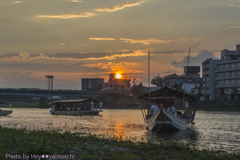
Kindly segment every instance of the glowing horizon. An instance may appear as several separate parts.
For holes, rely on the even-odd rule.
[[[90,2],[86,0],[66,0],[62,1],[56,0],[47,1],[31,0],[4,1],[0,1],[0,23],[1,21],[0,30],[5,31],[1,33],[0,42],[1,51],[0,54],[0,87],[7,88],[39,88],[44,89],[46,85],[45,75],[54,75],[54,89],[80,89],[81,83],[81,78],[103,78],[107,82],[110,73],[121,74],[121,79],[134,78],[136,83],[143,82],[143,85],[147,85],[148,59],[148,49],[150,49],[150,74],[152,79],[159,73],[161,77],[173,73],[181,74],[186,63],[186,58],[189,48],[191,48],[191,54],[189,65],[200,65],[207,58],[219,57],[221,50],[225,49],[225,43],[228,50],[236,50],[236,44],[240,43],[239,38],[240,24],[236,21],[240,12],[239,8],[240,2],[231,2],[215,0],[209,1],[205,0],[188,3],[184,3],[176,0],[172,1],[152,0],[121,0],[117,1],[107,0],[103,2],[96,0]]]

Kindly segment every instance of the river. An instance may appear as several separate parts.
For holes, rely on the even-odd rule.
[[[136,110],[106,109],[97,116],[59,116],[50,114],[49,109],[27,108],[13,108],[13,113],[7,116],[0,117],[0,125],[5,127],[14,128],[40,129],[47,130],[57,129],[63,131],[87,133],[107,135],[121,137],[124,139],[130,139],[134,141],[145,141],[149,139],[158,142],[166,142],[169,140],[175,140],[186,143],[189,143],[199,148],[221,149],[227,151],[240,151],[240,112],[228,112],[206,111],[197,111],[193,130],[189,131],[178,131],[172,132],[160,131],[159,133],[155,134],[150,131],[146,130],[146,125],[143,120],[141,110]]]

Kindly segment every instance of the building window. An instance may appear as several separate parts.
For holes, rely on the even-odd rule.
[[[228,84],[232,84],[232,80],[227,80]]]
[[[234,81],[233,84],[237,84],[237,79],[232,80]]]
[[[234,68],[237,68],[237,63],[234,63]]]

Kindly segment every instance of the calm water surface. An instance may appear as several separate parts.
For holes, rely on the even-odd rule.
[[[0,125],[11,128],[41,129],[46,130],[59,129],[63,131],[77,132],[98,134],[113,135],[127,139],[135,137],[137,141],[144,141],[151,139],[157,142],[161,141],[174,140],[190,143],[200,148],[211,148],[222,149],[228,151],[240,151],[240,112],[220,112],[198,111],[195,120],[195,124],[192,131],[185,131],[165,132],[161,131],[157,134],[155,134],[150,131],[146,130],[146,124],[145,124],[140,110],[114,110],[106,109],[97,116],[67,116],[51,115],[48,109],[26,109],[14,108],[12,114],[4,117],[0,117]]]

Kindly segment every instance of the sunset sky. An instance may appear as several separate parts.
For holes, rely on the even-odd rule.
[[[7,0],[0,0],[0,88],[46,88],[46,80],[45,75],[54,75],[54,89],[80,89],[81,78],[104,78],[107,82],[109,73],[116,72],[121,72],[131,78],[135,77],[138,83],[142,81],[144,85],[147,85],[147,53],[149,48],[151,52],[151,78],[159,74],[162,76],[175,72],[180,75],[183,70],[182,67],[186,65],[186,57],[190,47],[191,51],[190,65],[200,65],[206,58],[219,57],[220,51],[226,48],[231,50],[235,50],[235,46],[240,43],[240,0],[234,0],[138,0],[134,1],[118,0],[23,0],[19,1]]]

